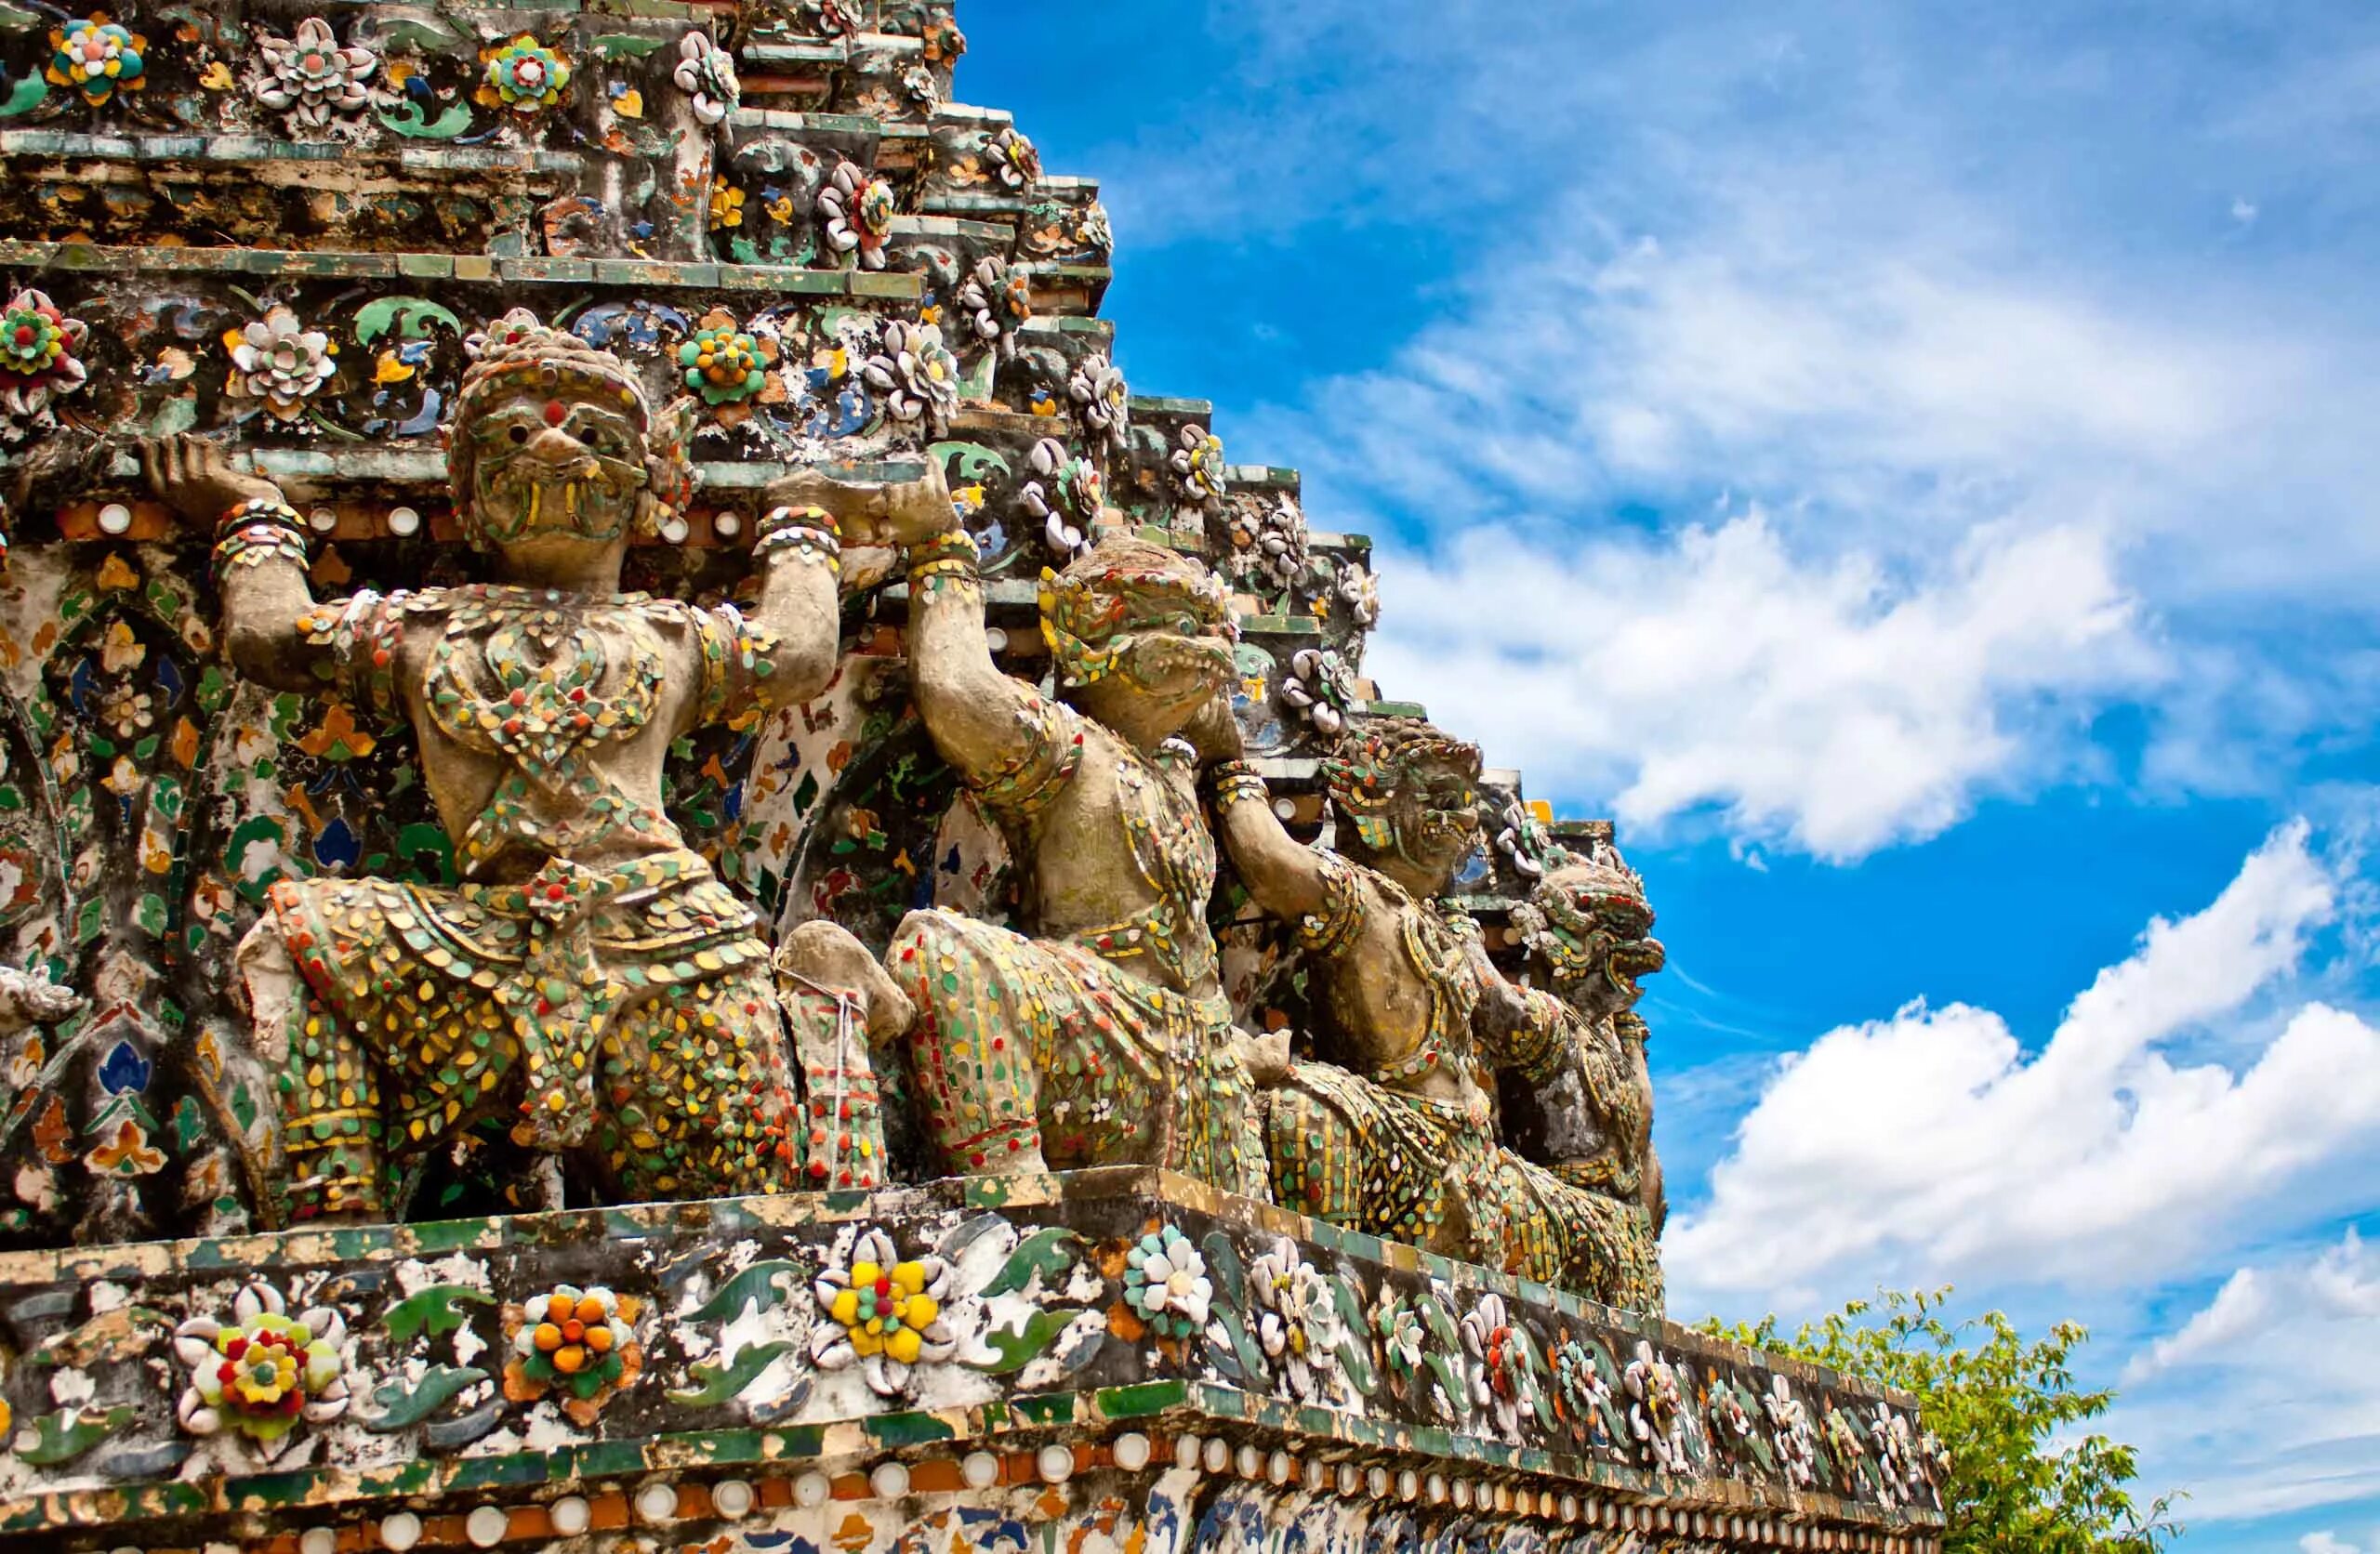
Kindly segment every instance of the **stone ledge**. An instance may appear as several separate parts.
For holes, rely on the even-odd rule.
[[[909,1472],[960,1453],[1114,1452],[1121,1427],[1155,1431],[1197,1464],[1306,1465],[1521,1495],[1532,1505],[1635,1508],[1834,1534],[1923,1540],[1939,1524],[1924,1466],[1896,1444],[1912,1424],[1907,1400],[1701,1335],[1146,1170],[1120,1168],[1058,1177],[951,1180],[913,1187],[0,1255],[0,1325],[18,1359],[0,1386],[17,1419],[16,1452],[0,1457],[0,1534],[52,1540],[104,1525],[111,1542],[245,1538],[258,1549],[324,1519],[455,1511],[456,1498],[733,1468],[792,1476],[831,1467]],[[252,1282],[331,1343],[344,1405],[261,1448],[235,1427],[191,1432],[192,1366],[218,1354],[187,1324],[236,1321]],[[896,1376],[835,1354],[843,1331],[813,1292],[819,1278],[889,1250],[931,1282],[941,1306],[919,1318],[948,1353]],[[520,1370],[523,1304],[601,1283],[614,1293],[634,1365],[576,1403]],[[1170,1255],[1201,1271],[1212,1301],[1195,1324],[1133,1295],[1131,1254],[1162,1230]],[[1780,1378],[1807,1419],[1808,1482],[1780,1467],[1780,1432],[1760,1405]],[[1681,1402],[1664,1428],[1645,1428],[1630,1376],[1653,1396],[1667,1375]],[[1313,1301],[1298,1317],[1275,1279]]]
[[[584,286],[588,283],[698,290],[748,290],[793,296],[914,301],[923,295],[923,278],[916,273],[701,261],[576,259],[533,256],[500,257],[469,255],[191,247],[143,248],[0,239],[0,267],[152,275],[206,274],[379,280],[399,277],[472,283]]]

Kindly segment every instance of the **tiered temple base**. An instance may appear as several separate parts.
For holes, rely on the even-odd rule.
[[[477,1547],[927,1554],[1152,1554],[1242,1548],[1481,1551],[1806,1548],[1931,1550],[1939,1537],[1933,1465],[1913,1449],[1910,1403],[1828,1374],[1144,1171],[1121,1170],[842,1195],[757,1199],[102,1247],[0,1257],[8,1451],[0,1455],[0,1535],[12,1549],[256,1550],[289,1554]]]

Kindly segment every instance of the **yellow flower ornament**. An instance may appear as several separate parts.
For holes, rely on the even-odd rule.
[[[904,1260],[888,1234],[872,1227],[850,1235],[813,1284],[813,1292],[826,1319],[813,1333],[811,1356],[822,1370],[837,1370],[858,1364],[871,1389],[884,1396],[899,1396],[908,1389],[917,1368],[948,1360],[957,1349],[956,1338],[942,1317],[954,1272],[945,1259],[930,1256]]]

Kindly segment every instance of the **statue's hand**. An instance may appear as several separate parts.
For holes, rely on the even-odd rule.
[[[846,547],[882,547],[906,548],[959,528],[959,524],[939,462],[929,461],[926,474],[919,480],[892,483],[841,481],[823,469],[803,468],[766,488],[764,506],[817,507],[836,516]]]
[[[219,443],[188,434],[175,434],[157,439],[144,439],[140,444],[143,473],[155,494],[186,519],[200,524],[212,524],[232,507],[251,499],[284,501],[282,491],[268,478],[234,468],[228,451]]]
[[[1182,737],[1193,746],[1202,766],[1243,757],[1245,752],[1243,733],[1234,712],[1229,691],[1221,691],[1182,730]]]

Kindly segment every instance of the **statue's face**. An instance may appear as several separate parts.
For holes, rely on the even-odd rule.
[[[1665,948],[1649,935],[1654,917],[1640,890],[1613,871],[1589,865],[1549,873],[1532,893],[1532,903],[1543,916],[1544,929],[1531,940],[1566,999],[1593,1014],[1616,1014],[1632,1008],[1641,996],[1640,978],[1659,972],[1666,963]]]
[[[1389,816],[1397,853],[1417,867],[1443,880],[1449,880],[1481,841],[1475,771],[1468,763],[1450,759],[1429,759],[1407,767],[1390,800]]]
[[[1146,579],[1138,581],[1124,596],[1124,614],[1117,634],[1130,636],[1130,645],[1119,659],[1116,675],[1144,694],[1191,714],[1203,707],[1235,678],[1233,646],[1237,634],[1225,607],[1210,591],[1184,582],[1178,586],[1165,580]]]
[[[646,483],[646,439],[622,395],[595,387],[530,387],[495,398],[456,433],[470,442],[471,468],[469,524],[483,544],[497,548],[560,542],[605,547],[625,541],[635,520]]]

